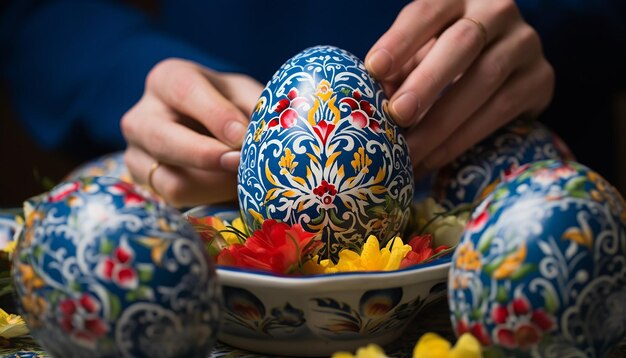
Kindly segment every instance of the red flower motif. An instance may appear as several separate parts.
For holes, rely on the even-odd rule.
[[[491,345],[491,340],[485,328],[482,324],[478,323],[474,323],[470,328],[470,332],[483,346],[487,346]]]
[[[134,258],[134,254],[132,250],[124,240],[121,245],[114,250],[112,256],[103,258],[98,264],[96,268],[96,272],[99,277],[105,280],[114,282],[117,285],[125,289],[135,289],[138,285],[138,276],[131,264]]]
[[[479,206],[476,210],[476,214],[472,216],[466,225],[466,230],[477,231],[481,230],[487,222],[489,218],[488,207],[491,202],[488,200],[484,200]]]
[[[447,246],[442,245],[434,249],[432,248],[433,241],[433,237],[429,233],[424,235],[416,235],[410,240],[408,244],[412,247],[412,251],[408,252],[400,264],[400,268],[403,268],[418,264],[430,258],[434,255],[448,248]]]
[[[270,219],[263,222],[261,229],[255,231],[251,237],[243,244],[235,244],[221,251],[217,258],[218,265],[223,265],[262,270],[280,274],[288,274],[294,272],[305,257],[313,253],[317,246],[313,241],[314,234],[304,231],[299,224],[291,226]]]
[[[319,199],[323,207],[329,208],[332,204],[337,193],[336,187],[332,184],[329,184],[326,180],[322,180],[321,184],[313,190],[313,194],[315,194]]]
[[[298,112],[294,109],[306,101],[303,97],[299,97],[297,89],[293,88],[288,93],[287,98],[280,99],[274,108],[274,112],[278,113],[277,117],[272,118],[268,124],[268,128],[272,128],[280,124],[282,128],[288,128],[294,126],[299,116]]]
[[[539,343],[544,332],[548,332],[554,328],[554,319],[546,312],[541,308],[533,310],[528,300],[524,297],[516,297],[507,305],[497,305],[492,310],[492,319],[497,325],[494,330],[494,339],[502,346],[511,349],[519,348],[527,350]]]
[[[374,113],[374,107],[366,100],[362,99],[361,93],[357,90],[352,92],[352,97],[346,97],[339,101],[340,103],[348,105],[351,109],[351,115],[350,120],[353,125],[359,128],[365,128],[367,127],[376,132],[380,131],[380,123],[373,118],[372,117]]]
[[[318,137],[322,141],[323,145],[325,145],[330,135],[334,130],[336,125],[325,120],[321,120],[317,125],[313,127],[314,132],[315,132]]]
[[[61,301],[58,306],[61,314],[60,324],[61,328],[75,339],[88,346],[92,346],[98,338],[102,336],[108,332],[108,326],[99,318],[100,304],[90,295],[84,292],[79,299],[68,298]]]
[[[124,199],[124,204],[128,206],[133,205],[137,205],[141,204],[145,202],[145,200],[143,196],[137,192],[136,187],[129,183],[125,182],[120,182],[110,186],[109,190],[112,194],[119,195],[123,195]]]
[[[76,182],[67,183],[60,186],[54,189],[49,195],[48,201],[53,203],[62,201],[66,198],[71,194],[79,190],[80,188],[80,181],[74,181]]]

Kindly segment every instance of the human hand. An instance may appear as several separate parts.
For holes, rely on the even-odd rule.
[[[239,149],[242,143],[253,108],[263,88],[261,84],[249,77],[238,74],[218,73],[191,62],[178,59],[167,59],[157,64],[148,74],[143,97],[123,117],[121,123],[122,131],[128,144],[125,154],[125,161],[135,182],[149,185],[167,201],[176,206],[186,206],[227,201],[236,198],[236,174],[240,157]]]
[[[536,116],[550,103],[554,87],[554,71],[544,56],[538,35],[522,18],[513,0],[416,0],[406,6],[389,29],[374,45],[366,57],[365,63],[370,73],[380,81],[390,98],[388,111],[400,126],[409,127],[406,136],[417,176],[442,166],[507,122],[522,115]]]

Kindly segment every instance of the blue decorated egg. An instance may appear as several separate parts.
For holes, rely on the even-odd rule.
[[[57,357],[206,357],[214,344],[220,320],[221,293],[216,281],[214,268],[199,238],[180,213],[138,186],[109,177],[87,177],[79,180],[66,182],[30,202],[25,209],[26,223],[19,236],[13,263],[13,275],[19,308],[35,339],[51,354]]]
[[[438,171],[433,181],[434,185],[434,191],[433,195],[437,201],[447,209],[452,209],[460,205],[473,203],[488,194],[504,175],[523,164],[550,159],[572,160],[573,156],[563,141],[553,132],[540,122],[522,119],[513,122],[497,131],[486,139],[472,147],[453,161]]]
[[[331,46],[319,46],[304,50],[289,60],[276,72],[263,91],[251,119],[242,149],[242,157],[238,175],[238,196],[244,219],[249,226],[255,227],[260,219],[275,219],[292,224],[300,224],[307,231],[316,233],[323,244],[321,256],[335,258],[341,249],[361,242],[371,234],[376,235],[380,241],[385,242],[403,230],[408,222],[410,205],[413,194],[413,174],[406,141],[400,129],[385,112],[386,98],[380,85],[367,73],[361,60],[346,51]]]
[[[449,301],[453,325],[458,335],[469,331],[499,356],[602,357],[626,335],[626,204],[618,192],[597,173],[578,163],[549,160],[523,166],[503,179],[473,212],[453,257],[449,278]]]

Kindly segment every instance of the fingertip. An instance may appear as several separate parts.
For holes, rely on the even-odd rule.
[[[231,151],[223,154],[220,158],[220,164],[223,169],[232,172],[236,173],[239,167],[241,156],[241,151]]]
[[[393,59],[389,51],[383,48],[381,49],[377,49],[372,52],[366,56],[365,63],[366,68],[371,75],[375,78],[380,80],[384,78],[389,72],[393,64]]]
[[[396,98],[392,100],[389,106],[389,113],[397,124],[403,127],[410,127],[415,121],[419,107],[419,101],[416,95],[411,92],[404,92]]]
[[[231,120],[225,125],[224,130],[224,136],[230,145],[234,148],[239,148],[243,143],[247,130],[247,126],[243,123],[239,121],[235,120]]]

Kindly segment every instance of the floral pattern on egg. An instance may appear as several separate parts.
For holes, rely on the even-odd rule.
[[[578,163],[549,160],[524,165],[504,177],[502,182],[475,209],[454,255],[449,277],[449,301],[453,325],[458,335],[469,331],[492,350],[493,356],[521,356],[602,357],[626,335],[626,310],[622,307],[626,299],[626,204],[618,192],[595,172]]]
[[[285,63],[267,84],[256,106],[242,149],[242,157],[238,179],[239,201],[246,223],[253,228],[259,218],[272,218],[292,224],[300,224],[305,230],[317,233],[324,244],[321,256],[335,258],[341,249],[363,241],[370,234],[376,235],[383,243],[402,231],[408,222],[409,208],[413,194],[413,174],[406,141],[400,129],[385,113],[386,98],[379,84],[368,75],[362,62],[355,56],[343,50],[328,46],[318,46],[303,51]]]
[[[574,158],[568,147],[559,137],[543,124],[535,120],[521,119],[515,121],[500,129],[481,142],[472,147],[453,161],[438,171],[433,180],[433,195],[439,203],[447,209],[452,209],[460,205],[473,203],[485,197],[499,182],[504,175],[522,165],[536,161],[552,159],[573,160]]]
[[[207,356],[215,341],[221,317],[221,293],[212,263],[197,235],[179,212],[138,186],[111,177],[85,177],[79,180],[64,182],[51,191],[29,201],[25,207],[26,223],[19,235],[17,247],[13,257],[13,276],[18,306],[35,339],[52,355],[60,357],[84,356],[103,357],[152,357]]]

